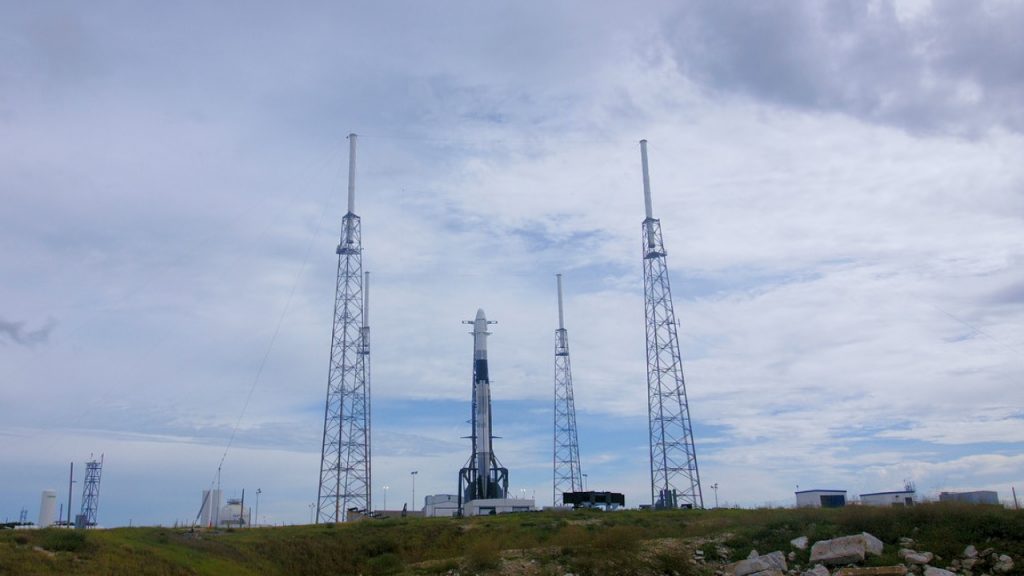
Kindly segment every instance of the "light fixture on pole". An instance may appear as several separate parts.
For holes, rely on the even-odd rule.
[[[417,503],[416,505],[415,488],[415,482],[418,471],[415,470],[410,472],[412,479],[412,505],[413,509],[416,509]]]
[[[717,494],[718,488],[719,486],[717,482],[709,486],[713,489],[715,496],[715,507],[717,510],[718,506],[718,501]]]
[[[385,485],[382,487],[384,491],[383,504],[383,509],[386,513],[387,507],[386,503],[387,495],[389,489],[389,485]]]
[[[583,482],[583,490],[586,491],[587,489],[587,484],[588,474],[584,473],[582,474]]]
[[[255,525],[258,526],[259,524],[259,517],[258,512],[260,493],[261,495],[261,489],[257,487],[256,494],[255,517],[255,521],[256,521]],[[250,522],[250,526],[253,526],[252,522]]]

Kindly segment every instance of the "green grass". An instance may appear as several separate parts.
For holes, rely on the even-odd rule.
[[[24,531],[0,530],[0,575],[69,574],[197,575],[442,574],[455,570],[463,574],[500,573],[513,557],[537,566],[540,574],[674,574],[700,576],[699,570],[688,563],[693,548],[702,548],[708,560],[725,562],[745,558],[752,547],[764,553],[774,550],[790,551],[789,540],[807,535],[812,541],[867,531],[886,542],[885,555],[869,560],[876,565],[896,563],[896,541],[904,535],[916,539],[919,549],[931,551],[950,561],[969,543],[1012,555],[1018,566],[1011,575],[1024,575],[1024,514],[995,507],[923,505],[907,509],[853,507],[835,510],[783,509],[649,512],[546,512],[463,519],[423,518],[389,519],[334,526],[300,526],[224,532],[195,532],[166,528],[124,528],[81,532],[53,529]],[[798,553],[797,564],[807,565],[808,551]]]

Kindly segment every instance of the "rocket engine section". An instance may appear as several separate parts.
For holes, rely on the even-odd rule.
[[[459,509],[462,510],[464,503],[481,499],[501,499],[506,498],[508,487],[508,470],[503,467],[494,455],[489,376],[487,352],[487,326],[494,323],[487,320],[483,310],[479,309],[474,320],[463,322],[473,325],[473,382],[472,405],[472,453],[465,467],[459,471]]]

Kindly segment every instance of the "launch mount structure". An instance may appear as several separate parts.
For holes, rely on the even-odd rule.
[[[366,512],[371,505],[370,416],[370,361],[367,288],[362,266],[361,221],[354,211],[356,134],[349,134],[348,210],[342,220],[341,240],[337,248],[338,260],[334,314],[316,515],[316,523],[344,522],[349,512]]]
[[[97,517],[100,485],[103,462],[103,456],[101,453],[101,459],[88,461],[86,464],[86,472],[83,487],[83,491],[81,509],[80,513],[76,519],[76,526],[83,528],[97,525]]]
[[[677,322],[673,305],[660,221],[653,217],[649,178],[646,140],[640,140],[646,217],[642,224],[648,394],[652,503],[655,508],[704,508],[697,461],[678,339]]]
[[[562,291],[562,275],[557,273],[558,307],[559,327],[555,332],[554,367],[554,411],[553,450],[553,506],[559,506],[562,493],[583,491],[582,474],[580,464],[572,379],[567,331],[564,326]]]
[[[497,459],[493,450],[493,439],[492,418],[487,348],[487,326],[497,322],[487,320],[483,310],[479,309],[474,320],[462,322],[474,326],[472,334],[474,342],[472,402],[472,452],[467,464],[459,471],[458,510],[461,515],[465,503],[475,500],[507,498],[508,489],[508,471]]]

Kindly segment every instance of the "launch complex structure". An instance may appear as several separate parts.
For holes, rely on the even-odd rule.
[[[355,211],[355,178],[356,134],[349,134],[348,210],[342,220],[341,240],[336,250],[338,258],[335,301],[318,493],[316,508],[316,523],[345,522],[349,512],[366,512],[371,505],[370,386],[370,350],[368,312],[368,273],[364,275],[362,261],[361,222]]]
[[[368,289],[369,278],[363,269],[360,217],[355,214],[355,180],[356,134],[349,134],[348,209],[342,220],[337,269],[335,300],[316,514],[316,523],[342,522],[357,516],[371,515],[370,341]],[[656,509],[704,508],[679,344],[678,327],[673,305],[660,220],[653,218],[646,140],[640,140],[646,218],[642,221],[642,238],[649,428],[651,505]],[[494,454],[487,342],[489,321],[481,308],[473,320],[464,322],[473,326],[473,362],[470,458],[458,474],[458,514],[474,514],[531,509],[534,502],[508,498],[509,473]],[[558,319],[554,355],[553,504],[558,506],[560,496],[576,493],[575,499],[586,494],[580,462],[572,377],[562,301],[562,276],[558,273]]]

